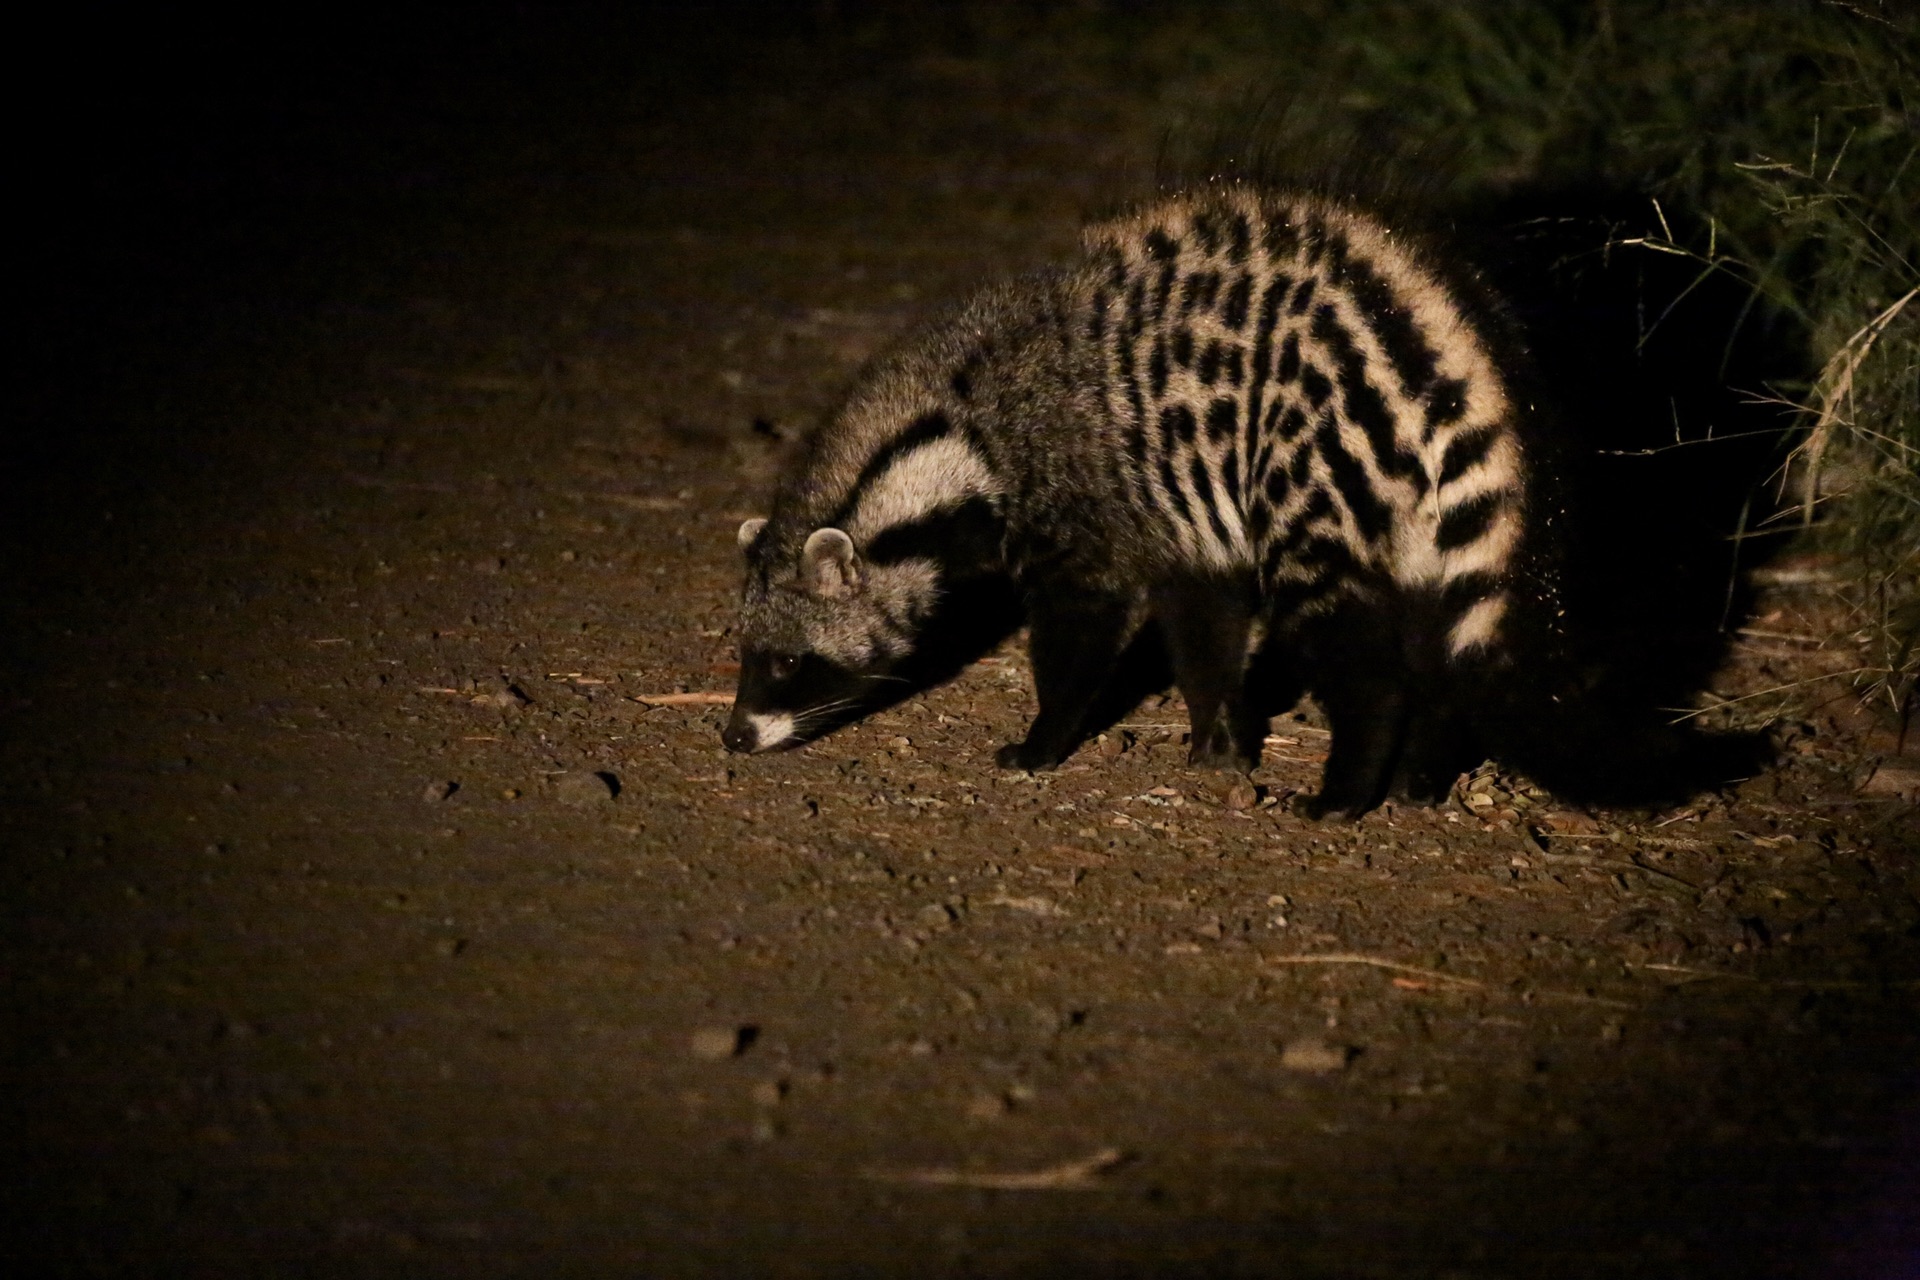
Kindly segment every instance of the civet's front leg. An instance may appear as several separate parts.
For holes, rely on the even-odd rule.
[[[1005,768],[1032,770],[1051,768],[1064,760],[1080,740],[1088,711],[1104,688],[1134,628],[1137,612],[1130,600],[1105,594],[1051,594],[1034,596],[1029,605],[1030,655],[1040,708],[1023,742],[1003,746],[995,758]]]
[[[1158,584],[1150,594],[1150,606],[1167,642],[1175,679],[1189,707],[1191,732],[1190,763],[1200,767],[1246,770],[1257,764],[1267,725],[1253,711],[1246,689],[1247,650],[1252,620],[1252,584],[1237,578],[1182,574]]]

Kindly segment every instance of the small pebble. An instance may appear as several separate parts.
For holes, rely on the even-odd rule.
[[[1096,742],[1096,751],[1101,757],[1110,759],[1116,758],[1126,751],[1126,743],[1124,737],[1119,731],[1100,735]]]
[[[966,1110],[968,1118],[977,1121],[991,1121],[1001,1119],[1013,1110],[1012,1100],[1006,1095],[997,1093],[982,1093],[970,1100]]]
[[[719,1061],[735,1057],[745,1052],[756,1036],[758,1030],[750,1026],[734,1027],[709,1027],[698,1029],[690,1036],[689,1047],[694,1056],[707,1061]]]
[[[618,793],[618,782],[614,775],[607,773],[577,771],[561,775],[553,783],[554,794],[562,803],[577,807],[589,807],[613,801]]]
[[[1244,811],[1252,808],[1260,800],[1259,791],[1251,782],[1243,780],[1234,785],[1228,792],[1225,798],[1225,804],[1228,809],[1235,811]]]
[[[1283,1047],[1280,1064],[1287,1069],[1305,1073],[1323,1074],[1345,1070],[1353,1051],[1345,1046],[1331,1045],[1318,1038],[1304,1038],[1289,1042]]]
[[[507,712],[516,711],[531,704],[531,698],[503,677],[496,680],[489,691],[480,693],[470,699],[472,705]]]
[[[759,1081],[750,1090],[751,1101],[757,1106],[764,1108],[777,1107],[784,1099],[788,1090],[788,1082],[782,1078]]]
[[[423,799],[429,802],[441,802],[446,800],[458,790],[458,783],[451,780],[440,780],[429,783],[423,793]]]

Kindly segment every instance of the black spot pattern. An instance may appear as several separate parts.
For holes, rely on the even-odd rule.
[[[975,564],[991,562],[997,550],[997,513],[989,500],[977,496],[953,505],[938,507],[913,520],[890,526],[871,539],[863,550],[864,558],[877,565],[892,565],[908,559],[925,559],[948,564],[963,563]]]
[[[1246,517],[1246,524],[1249,534],[1255,545],[1263,544],[1272,528],[1272,516],[1270,507],[1265,503],[1256,502],[1251,504]],[[1269,484],[1268,495],[1270,501],[1277,503],[1280,499],[1273,498]]]
[[[1198,305],[1201,287],[1199,274],[1187,276],[1181,287],[1178,315],[1183,319],[1191,317]]]
[[[1191,460],[1190,471],[1194,488],[1194,498],[1204,508],[1211,528],[1217,540],[1223,545],[1231,545],[1232,539],[1214,500],[1211,474],[1203,458],[1196,454]]]
[[[1177,404],[1161,410],[1160,423],[1163,446],[1170,455],[1176,443],[1191,444],[1196,437],[1197,419],[1191,408],[1184,404]]]
[[[1443,551],[1469,545],[1485,535],[1505,501],[1504,493],[1496,491],[1481,494],[1448,510],[1443,514],[1436,536],[1436,545]]]
[[[1272,334],[1278,318],[1279,301],[1289,285],[1285,274],[1278,274],[1266,284],[1263,292],[1252,354],[1245,424],[1244,457],[1251,460],[1255,454],[1256,436],[1261,421],[1263,393],[1272,362]],[[1252,485],[1252,472],[1247,479]]]
[[[1332,382],[1316,367],[1308,363],[1302,368],[1299,379],[1303,391],[1313,408],[1319,410],[1326,402],[1332,394]]]
[[[1391,526],[1391,512],[1375,493],[1365,468],[1345,447],[1335,422],[1330,415],[1323,418],[1315,439],[1317,448],[1327,463],[1332,480],[1363,538],[1371,542],[1381,539]]]
[[[1276,380],[1282,384],[1290,384],[1300,377],[1302,363],[1298,332],[1289,332],[1284,340],[1275,373]]]
[[[1200,272],[1192,277],[1195,288],[1194,296],[1196,309],[1204,312],[1212,308],[1217,298],[1221,281],[1220,273],[1213,271]]]
[[[1459,433],[1448,443],[1436,483],[1443,487],[1464,474],[1483,460],[1501,434],[1497,426],[1490,424]]]
[[[1392,414],[1378,390],[1367,377],[1365,359],[1330,305],[1322,305],[1315,313],[1310,333],[1337,359],[1345,412],[1366,432],[1378,466],[1385,475],[1412,476],[1419,472],[1418,459],[1397,442]]]
[[[1308,424],[1308,417],[1298,405],[1288,405],[1285,410],[1278,425],[1278,432],[1281,438],[1290,443],[1297,440]]]
[[[1306,217],[1302,236],[1305,261],[1310,268],[1320,268],[1326,254],[1328,238],[1328,229],[1323,218],[1316,214],[1310,214]]]
[[[1208,439],[1216,443],[1229,437],[1235,430],[1238,424],[1238,404],[1232,399],[1221,397],[1213,400],[1209,405],[1206,416],[1206,427]]]
[[[1263,226],[1261,240],[1262,247],[1269,260],[1276,261],[1292,257],[1299,250],[1299,235],[1289,214],[1276,211],[1267,217]]]
[[[1169,300],[1177,274],[1177,265],[1172,261],[1167,261],[1161,266],[1155,286],[1152,313],[1155,323],[1161,321],[1166,313]]]
[[[1297,487],[1304,486],[1310,478],[1313,455],[1310,449],[1302,447],[1295,450],[1290,461],[1288,472],[1290,482]],[[1304,427],[1305,420],[1303,416],[1302,424]]]
[[[1229,288],[1221,313],[1221,320],[1229,330],[1238,333],[1245,325],[1251,300],[1252,278],[1244,273],[1237,277]]]
[[[1492,572],[1478,571],[1452,578],[1442,590],[1442,606],[1445,611],[1456,614],[1465,612],[1471,606],[1495,595],[1501,590],[1502,584],[1500,577]]]
[[[1396,372],[1405,396],[1416,399],[1425,392],[1436,376],[1438,356],[1415,324],[1410,309],[1400,304],[1387,284],[1367,261],[1352,258],[1345,263],[1345,282],[1349,293]]]
[[[952,432],[952,423],[944,414],[932,413],[920,417],[890,439],[867,459],[842,501],[824,524],[836,527],[844,525],[852,515],[865,492],[901,458],[923,445],[945,437]]]
[[[1265,492],[1271,504],[1276,508],[1284,504],[1291,490],[1290,484],[1285,470],[1281,468],[1276,468],[1268,472],[1264,484]]]
[[[1218,229],[1212,215],[1205,211],[1195,213],[1191,224],[1196,235],[1200,242],[1203,254],[1211,256],[1218,252],[1220,242]]]
[[[1197,364],[1196,373],[1203,386],[1212,387],[1220,376],[1223,353],[1222,344],[1215,339],[1208,342]]]
[[[1318,277],[1308,274],[1300,281],[1288,310],[1292,316],[1304,316],[1312,303],[1318,284]]]
[[[1424,415],[1426,430],[1423,437],[1430,441],[1436,429],[1458,422],[1466,412],[1466,385],[1459,380],[1448,378],[1436,381],[1428,393]]]
[[[1251,245],[1251,225],[1245,212],[1236,212],[1230,225],[1227,255],[1228,261],[1237,267],[1245,263],[1248,257]]]
[[[1175,474],[1171,453],[1162,457],[1160,468],[1161,481],[1167,496],[1179,518],[1185,523],[1192,525],[1192,512]]]

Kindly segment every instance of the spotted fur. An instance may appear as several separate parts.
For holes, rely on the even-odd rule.
[[[1416,243],[1363,212],[1315,197],[1225,187],[1171,197],[1087,229],[1080,258],[1065,268],[990,289],[874,367],[781,486],[769,519],[742,527],[748,567],[742,610],[742,682],[727,745],[744,751],[792,744],[859,699],[914,646],[945,590],[964,577],[1008,574],[1026,593],[1040,712],[1024,741],[1000,752],[1009,767],[1049,767],[1070,752],[1120,650],[1149,616],[1159,622],[1192,717],[1195,762],[1242,765],[1256,757],[1265,725],[1246,686],[1250,653],[1276,652],[1329,710],[1335,739],[1317,809],[1354,812],[1376,804],[1392,782],[1417,795],[1443,790],[1468,735],[1462,714],[1478,675],[1508,658],[1525,603],[1551,606],[1552,574],[1522,569],[1540,530],[1515,353],[1493,311]],[[785,717],[780,741],[767,740],[766,717]]]

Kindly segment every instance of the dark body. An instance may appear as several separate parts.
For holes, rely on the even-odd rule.
[[[1039,711],[1024,740],[999,752],[1004,767],[1049,768],[1072,751],[1122,649],[1148,617],[1160,624],[1191,718],[1194,763],[1244,768],[1257,758],[1266,718],[1247,688],[1251,655],[1278,656],[1328,711],[1334,739],[1314,813],[1365,811],[1395,789],[1417,798],[1439,797],[1470,758],[1488,675],[1511,661],[1519,631],[1550,630],[1557,609],[1509,351],[1494,320],[1408,241],[1365,214],[1318,199],[1229,188],[1173,197],[1088,230],[1083,260],[1066,269],[990,290],[873,368],[781,486],[770,518],[741,528],[749,566],[742,613],[743,678],[727,745],[744,751],[792,745],[913,649],[942,592],[968,575],[1011,575],[1026,599]]]

